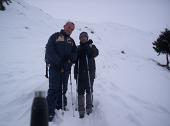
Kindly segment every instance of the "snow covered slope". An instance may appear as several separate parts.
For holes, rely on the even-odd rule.
[[[144,31],[152,32],[156,32],[158,33],[166,27],[170,27],[170,18],[169,14],[170,10],[170,1],[168,0],[61,0],[31,0],[27,0],[29,3],[39,8],[40,8],[54,17],[58,18],[76,20],[86,22],[90,22],[98,23],[109,22],[121,24],[130,26],[136,28],[141,29]]]
[[[98,126],[163,126],[170,126],[170,102],[169,98],[170,82],[170,72],[156,65],[155,60],[164,63],[165,59],[163,56],[157,57],[152,48],[152,42],[156,39],[155,35],[146,33],[142,31],[125,26],[116,24],[94,24],[79,22],[75,22],[76,28],[72,35],[78,45],[79,41],[78,38],[80,31],[88,31],[90,38],[94,41],[100,52],[100,55],[96,58],[97,68],[97,77],[94,84],[94,112],[89,116],[87,116],[82,120],[78,118],[78,112],[73,118],[72,111],[70,93],[70,87],[68,87],[68,106],[70,110],[62,117],[60,113],[57,113],[54,122],[50,123],[50,126]],[[60,30],[67,20],[54,19],[49,15],[37,8],[31,6],[21,0],[15,0],[12,4],[8,6],[6,11],[0,13],[0,85],[0,126],[29,126],[31,106],[35,90],[43,90],[47,91],[48,87],[48,80],[44,78],[45,70],[44,55],[45,45],[50,35],[55,32]],[[75,88],[75,82],[72,77],[74,87],[74,102],[76,97]],[[125,51],[124,55],[121,51]]]

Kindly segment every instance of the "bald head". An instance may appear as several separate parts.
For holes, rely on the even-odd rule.
[[[74,23],[69,21],[70,22],[66,22],[66,24],[64,26],[64,30],[67,35],[71,35],[71,34],[75,28],[75,24]]]

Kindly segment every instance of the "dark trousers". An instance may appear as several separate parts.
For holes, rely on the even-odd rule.
[[[63,88],[64,102],[64,106],[68,105],[67,104],[66,92],[67,90],[68,80],[70,71],[67,71],[61,72],[61,69],[59,69],[54,66],[50,66],[49,71],[49,86],[47,98],[46,98],[47,100],[49,115],[53,115],[55,114],[54,110],[57,109],[61,109],[62,107],[62,86],[63,84]]]
[[[78,80],[79,78],[78,83],[78,95],[84,95],[86,91],[86,94],[89,94],[90,96],[90,93],[93,93],[93,84],[94,80],[91,76],[90,79],[90,83],[89,85],[89,81],[88,72],[87,71],[83,71],[79,73],[79,77]],[[90,85],[91,83],[91,91],[90,89]]]
[[[78,109],[80,116],[83,115],[84,115],[85,111],[85,105],[86,107],[86,111],[88,114],[92,112],[93,100],[93,84],[94,80],[93,78],[88,76],[88,72],[87,71],[83,71],[79,73],[78,86]],[[90,79],[90,85],[89,82],[89,77]],[[85,103],[85,98],[86,100],[86,106]],[[86,96],[83,95],[86,93]]]

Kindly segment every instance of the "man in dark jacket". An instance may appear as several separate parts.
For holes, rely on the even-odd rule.
[[[84,117],[85,113],[85,99],[84,95],[86,92],[86,112],[88,115],[92,112],[92,108],[93,104],[92,105],[93,95],[93,84],[95,77],[95,73],[96,69],[95,60],[94,58],[99,54],[98,50],[95,45],[94,45],[92,40],[88,40],[88,36],[87,32],[82,32],[79,37],[80,41],[80,46],[79,44],[77,51],[78,49],[78,57],[75,65],[74,72],[74,78],[75,78],[77,82],[78,100],[78,105],[79,117],[82,118]]]
[[[67,101],[66,95],[67,87],[68,80],[71,69],[72,63],[74,63],[76,61],[77,57],[77,48],[74,41],[70,36],[75,27],[74,23],[70,22],[68,22],[64,25],[64,29],[63,29],[59,32],[55,33],[50,37],[46,46],[46,50],[45,59],[47,64],[49,64],[49,87],[47,96],[47,100],[49,115],[49,121],[53,121],[52,120],[55,114],[55,109],[59,110],[60,109],[64,110],[66,109]]]

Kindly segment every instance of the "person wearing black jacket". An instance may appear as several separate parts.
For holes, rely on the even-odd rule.
[[[78,101],[78,105],[79,117],[82,118],[84,117],[85,113],[85,92],[86,94],[86,112],[88,115],[92,112],[92,108],[93,104],[92,105],[93,95],[93,84],[95,77],[96,68],[95,61],[95,57],[98,56],[99,52],[98,50],[91,39],[88,39],[88,35],[87,32],[82,32],[79,37],[80,41],[80,44],[77,49],[78,56],[77,59],[74,69],[74,78],[75,78],[77,83]]]
[[[70,22],[68,22],[64,25],[64,29],[63,29],[59,32],[53,34],[49,39],[47,44],[46,45],[46,50],[45,57],[46,65],[47,63],[50,67],[49,68],[49,87],[47,97],[48,112],[49,116],[49,121],[52,121],[55,114],[55,109],[59,110],[60,109],[66,109],[67,101],[66,95],[68,79],[71,72],[71,68],[72,64],[76,61],[77,57],[77,48],[74,41],[70,36],[75,27],[74,23]]]

